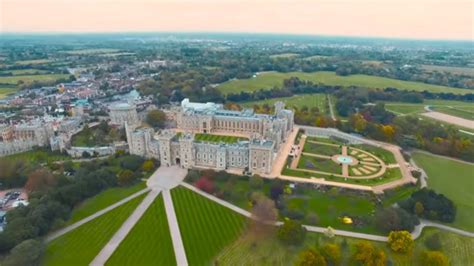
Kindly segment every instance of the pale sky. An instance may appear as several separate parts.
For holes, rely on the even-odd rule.
[[[474,0],[251,0],[103,0],[0,0],[0,32],[116,32],[147,31],[222,32],[249,32],[306,34],[430,39],[453,39],[474,40],[473,22],[474,10]]]

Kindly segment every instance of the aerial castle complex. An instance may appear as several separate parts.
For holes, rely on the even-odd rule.
[[[151,128],[136,128],[130,125],[134,121],[126,122],[126,130],[130,153],[148,157],[152,157],[160,160],[162,165],[180,165],[185,168],[208,168],[218,170],[235,170],[243,173],[266,174],[271,172],[274,157],[280,146],[287,138],[293,128],[293,112],[284,108],[284,104],[280,102],[275,103],[275,111],[274,115],[256,114],[250,108],[239,111],[225,110],[222,104],[208,103],[191,103],[188,99],[184,99],[179,107],[171,110],[169,116],[176,120],[176,129],[164,130],[155,134]],[[213,140],[197,137],[208,134],[232,137],[234,141],[224,141],[225,137],[221,138],[217,136]]]

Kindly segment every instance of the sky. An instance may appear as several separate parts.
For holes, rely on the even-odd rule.
[[[428,39],[474,40],[474,0],[0,0],[0,32],[148,32],[152,31],[163,32],[232,32],[309,34],[316,35],[350,36]]]

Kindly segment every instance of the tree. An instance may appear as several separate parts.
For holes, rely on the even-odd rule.
[[[424,243],[427,248],[433,251],[440,251],[442,248],[442,244],[440,238],[440,234],[438,233],[436,233],[427,237]]]
[[[149,111],[146,118],[146,122],[155,128],[163,128],[165,124],[166,120],[166,115],[163,111],[159,110],[151,110],[153,111]]]
[[[134,174],[131,170],[125,169],[127,170],[122,171],[119,175],[117,179],[118,184],[122,186],[126,186],[131,184],[134,180],[135,178]]]
[[[83,151],[82,156],[84,158],[90,158],[91,156],[89,152],[85,151]]]
[[[273,226],[276,221],[278,216],[278,212],[273,201],[260,193],[253,193],[252,196],[253,206],[251,211],[252,217],[251,229],[250,231],[254,234],[258,236],[266,236],[270,234],[273,230],[275,226]]]
[[[309,248],[309,249],[302,251],[299,255],[297,261],[294,265],[301,266],[325,266],[327,265],[324,257],[314,248]]]
[[[301,244],[304,240],[306,235],[306,230],[299,221],[289,219],[284,221],[283,225],[279,227],[277,235],[280,241],[290,245],[297,245]]]
[[[448,259],[442,252],[438,251],[426,251],[428,252],[424,252],[421,256],[421,264],[425,266],[447,266],[449,265],[449,261]]]
[[[356,244],[356,250],[352,257],[352,260],[357,263],[361,265],[382,266],[386,265],[386,255],[383,250],[374,247],[370,242],[367,242],[363,241],[365,242],[360,242]]]
[[[391,207],[389,207],[377,211],[375,218],[375,224],[377,228],[384,232],[397,231],[405,230],[410,231],[414,230],[415,225],[419,224],[419,220],[416,216],[412,215],[403,209]]]
[[[411,251],[413,249],[414,241],[411,234],[407,231],[391,231],[388,237],[388,243],[391,249],[396,252],[403,253],[407,253]]]
[[[196,180],[195,186],[201,190],[212,194],[214,191],[214,184],[208,177],[202,176],[197,182]]]
[[[322,254],[325,258],[328,263],[334,266],[339,265],[341,260],[341,252],[340,247],[336,244],[332,244],[330,243],[325,245],[321,248],[321,252]]]
[[[33,239],[29,239],[22,242],[13,248],[10,253],[6,258],[4,262],[4,266],[33,266],[40,265],[41,261],[42,247],[41,242]]]
[[[47,169],[43,168],[39,168],[31,173],[28,177],[27,181],[25,185],[25,189],[30,193],[34,191],[44,191],[55,184],[56,183],[56,179],[52,173]]]
[[[446,222],[450,223],[454,221],[456,216],[456,207],[453,202],[442,194],[439,194],[432,190],[424,188],[415,192],[406,200],[399,202],[398,205],[402,208],[409,212],[414,213],[416,212],[416,203],[419,202],[423,205],[423,211],[419,216],[431,220],[438,220],[442,222]],[[420,207],[417,211],[421,211]]]
[[[258,175],[254,175],[250,177],[249,182],[250,187],[255,188],[253,189],[258,189],[262,188],[264,182],[262,177]]]
[[[415,206],[414,212],[417,216],[421,216],[423,214],[424,210],[423,204],[422,203],[418,201],[417,203],[416,201],[414,208]]]
[[[141,167],[143,171],[148,172],[152,171],[155,167],[155,166],[152,160],[146,160],[142,165],[142,167]]]

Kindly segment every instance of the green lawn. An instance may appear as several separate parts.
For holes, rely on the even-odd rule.
[[[6,97],[10,94],[15,93],[18,89],[14,87],[0,87],[0,99],[2,99]]]
[[[93,197],[88,199],[75,208],[72,212],[71,217],[65,224],[72,224],[97,212],[139,191],[147,187],[146,186],[145,182],[140,182],[135,185],[127,187],[118,187],[110,188],[105,190]]]
[[[6,156],[5,158],[14,160],[21,159],[29,162],[44,163],[49,163],[57,161],[68,160],[72,159],[69,156],[61,154],[57,152],[53,152],[47,149],[37,149],[39,150],[34,150],[20,153]]]
[[[257,77],[253,78],[237,80],[233,80],[223,83],[218,87],[224,94],[231,93],[237,93],[243,91],[256,91],[262,89],[270,89],[276,86],[281,87],[284,80],[293,77],[297,77],[301,79],[328,85],[351,86],[357,86],[375,88],[383,88],[392,87],[403,90],[409,90],[422,91],[426,90],[432,92],[451,92],[457,94],[463,94],[472,93],[472,90],[441,86],[423,83],[419,82],[405,81],[376,76],[362,75],[338,76],[333,72],[321,71],[312,73],[296,72],[283,73],[275,72],[266,72],[260,73]]]
[[[442,193],[455,202],[457,209],[457,214],[455,222],[451,225],[474,232],[474,195],[473,191],[474,185],[474,165],[472,164],[451,160],[429,154],[416,152],[413,157],[417,164],[425,170],[428,176],[428,187],[433,189],[439,193]]]
[[[298,163],[298,164],[297,168],[301,169],[305,169],[315,171],[319,171],[326,172],[334,174],[341,174],[342,172],[342,167],[331,159],[327,159],[315,157],[304,155],[302,155]]]
[[[69,78],[70,74],[42,74],[40,75],[32,75],[10,76],[6,76],[0,77],[0,84],[6,84],[15,85],[19,82],[17,81],[22,81],[26,83],[30,83],[34,81],[55,81],[59,79],[65,79]]]
[[[397,163],[394,154],[390,151],[375,146],[364,144],[360,145],[351,145],[354,147],[365,151],[368,152],[377,157],[383,161],[387,164],[393,164]],[[348,153],[350,154],[350,147]]]
[[[428,72],[435,72],[433,71],[442,72],[446,72],[454,74],[474,76],[474,70],[473,68],[465,67],[458,67],[446,66],[426,65],[421,65],[422,69]]]
[[[142,195],[113,210],[89,222],[66,234],[56,239],[47,245],[44,256],[43,265],[47,266],[82,265],[88,265],[95,257],[120,227],[123,223],[131,214],[143,199],[146,195]]]
[[[176,265],[176,261],[167,219],[164,206],[163,198],[160,194],[154,201],[113,254],[105,265]]]
[[[201,196],[200,195],[185,188],[179,187],[171,191],[178,222],[189,265],[211,265],[214,259],[220,252],[225,247],[234,241],[239,237],[246,226],[246,218],[231,210]]]
[[[424,103],[417,103],[395,102],[385,102],[385,108],[390,111],[398,115],[416,114],[425,112],[424,107],[428,104],[433,110],[461,117],[468,119],[473,119],[474,113],[474,108],[472,102],[457,101],[447,100],[424,100]]]
[[[321,113],[326,114],[330,112],[326,107],[326,94],[305,94],[301,95],[296,95],[289,97],[285,97],[268,99],[264,100],[247,102],[241,104],[246,107],[252,107],[255,105],[260,105],[267,104],[272,107],[274,103],[278,101],[283,101],[286,105],[286,107],[296,107],[300,109],[304,106],[308,107],[310,109],[314,107],[317,107]]]
[[[44,74],[48,73],[48,71],[39,69],[15,69],[13,70],[8,70],[0,71],[1,74],[10,73],[13,75],[29,75]]]
[[[304,145],[303,150],[303,152],[307,153],[318,154],[329,156],[338,155],[336,154],[341,154],[341,147],[337,146],[329,145],[314,143],[310,142],[307,140]]]
[[[208,134],[199,133],[195,134],[195,140],[198,141],[208,142],[219,143],[221,142],[226,143],[235,143],[239,141],[248,140],[248,139],[240,137],[230,136],[217,135],[209,134]]]

